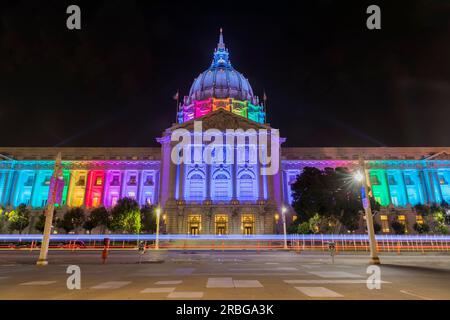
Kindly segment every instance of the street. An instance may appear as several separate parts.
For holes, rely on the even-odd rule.
[[[173,251],[147,252],[141,258],[137,251],[115,251],[110,253],[106,264],[101,264],[100,251],[49,251],[49,266],[39,267],[35,265],[39,252],[12,250],[0,252],[0,299],[210,299],[217,300],[264,299],[414,299],[422,300],[450,299],[450,255],[424,254],[381,255],[381,289],[367,289],[367,277],[368,258],[366,254],[338,254],[333,265],[329,255],[321,252],[261,251]],[[66,283],[69,275],[66,271],[69,265],[78,265],[81,271],[81,289],[68,290]]]

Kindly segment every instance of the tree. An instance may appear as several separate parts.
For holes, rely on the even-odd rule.
[[[85,227],[85,229],[90,230],[91,230],[97,227],[101,227],[101,233],[104,233],[106,228],[108,228],[110,224],[110,214],[108,210],[104,207],[99,207],[94,209],[93,209],[90,213],[86,222],[88,227],[93,227],[90,229]]]
[[[2,207],[0,207],[0,233],[4,232],[3,231],[3,229],[7,220],[7,215],[5,209]]]
[[[416,213],[422,215],[424,217],[428,216],[428,215],[430,212],[430,207],[426,205],[420,204],[418,204],[414,206],[414,209]]]
[[[298,233],[298,225],[299,225],[298,221],[293,221],[287,228],[287,233],[290,234],[294,234]]]
[[[34,228],[41,233],[43,233],[45,228],[45,219],[46,221],[45,209],[38,217],[38,219],[36,223],[34,224]],[[55,223],[55,221],[57,214],[57,210],[55,207],[53,216],[52,225],[56,224]]]
[[[134,199],[130,198],[123,198],[118,200],[117,204],[115,206],[111,211],[111,223],[110,228],[114,231],[119,231],[119,230],[130,233],[139,233],[141,229],[141,215],[139,205]]]
[[[9,229],[12,233],[16,230],[18,230],[20,235],[24,229],[29,225],[30,215],[30,211],[25,204],[20,204],[18,208],[8,213]]]
[[[434,233],[439,234],[448,234],[449,232],[448,228],[445,223],[445,212],[442,207],[441,209],[436,209],[432,211],[433,213],[433,218],[432,229]]]
[[[306,166],[291,187],[293,200],[292,205],[299,217],[299,222],[306,222],[316,214],[323,215],[326,211],[325,205],[326,201],[325,190],[327,190],[323,176],[323,172],[316,168]]]
[[[38,216],[38,219],[34,226],[35,229],[41,233],[43,233],[45,228],[45,220],[46,218],[45,213],[43,213]]]
[[[93,220],[88,217],[85,221],[83,225],[83,229],[87,230],[89,234],[90,233],[91,233],[94,228],[96,228],[96,224],[93,221]]]
[[[310,234],[311,232],[311,227],[309,222],[304,222],[300,224],[299,223],[297,230],[298,233],[301,234]]]
[[[353,181],[353,176],[347,168],[326,168],[323,170],[306,166],[292,186],[292,191],[293,201],[292,206],[299,216],[300,222],[307,222],[317,214],[323,221],[322,227],[329,229],[334,226],[338,233],[342,224],[347,230],[353,231],[358,228],[361,214],[363,211],[360,188],[362,187]],[[371,197],[374,212],[379,209],[379,205]],[[313,226],[312,230],[315,231]]]
[[[380,224],[375,222],[374,223],[374,231],[376,234],[380,233],[381,229],[382,229]]]
[[[430,230],[430,228],[428,224],[424,223],[415,223],[413,227],[415,231],[419,233],[419,234],[428,233]]]
[[[82,226],[85,220],[85,216],[84,211],[83,209],[79,207],[69,209],[64,215],[63,218],[58,220],[57,225],[58,227],[63,229],[68,233],[73,230]]]
[[[404,224],[398,221],[393,221],[391,224],[392,229],[393,229],[396,234],[405,234],[406,230],[406,228]]]
[[[151,205],[147,204],[140,209],[141,214],[142,230],[143,232],[154,233],[156,232],[156,220],[155,207]]]

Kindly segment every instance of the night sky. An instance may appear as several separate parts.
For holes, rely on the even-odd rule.
[[[289,2],[201,1],[171,2],[116,0],[90,1],[3,1],[0,5],[0,146],[89,146],[136,147],[157,146],[156,137],[175,120],[175,102],[172,98],[178,88],[181,96],[187,94],[194,78],[210,65],[213,51],[218,41],[218,31],[221,26],[233,66],[248,78],[255,93],[261,97],[265,89],[268,99],[268,121],[287,139],[286,146],[450,146],[450,1],[343,1],[321,0],[301,1],[295,5]],[[82,12],[82,31],[71,31],[66,28],[66,7],[71,4],[80,5]],[[368,4],[378,4],[382,11],[382,30],[367,30],[366,25]]]

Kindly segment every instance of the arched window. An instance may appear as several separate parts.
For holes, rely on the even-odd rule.
[[[212,198],[213,200],[226,201],[231,199],[232,193],[232,188],[231,181],[230,177],[227,172],[223,171],[225,172],[220,172],[217,174],[213,176],[212,183]]]
[[[186,185],[187,186],[186,195],[186,200],[198,200],[196,201],[203,200],[205,197],[205,180],[203,176],[199,173],[194,173],[188,177]]]
[[[251,200],[256,200],[256,192],[255,179],[248,173],[244,173],[238,177],[238,187],[239,185],[238,194],[238,199],[250,201]]]

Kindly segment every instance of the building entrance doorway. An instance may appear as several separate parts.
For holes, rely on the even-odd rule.
[[[252,214],[246,214],[242,215],[242,224],[241,228],[243,232],[244,235],[251,235],[255,233],[254,227],[255,223],[254,215]]]
[[[201,230],[201,216],[199,215],[189,215],[188,218],[188,234],[191,235],[199,235]]]
[[[228,234],[228,216],[226,215],[215,215],[215,234],[218,235],[223,235]]]

